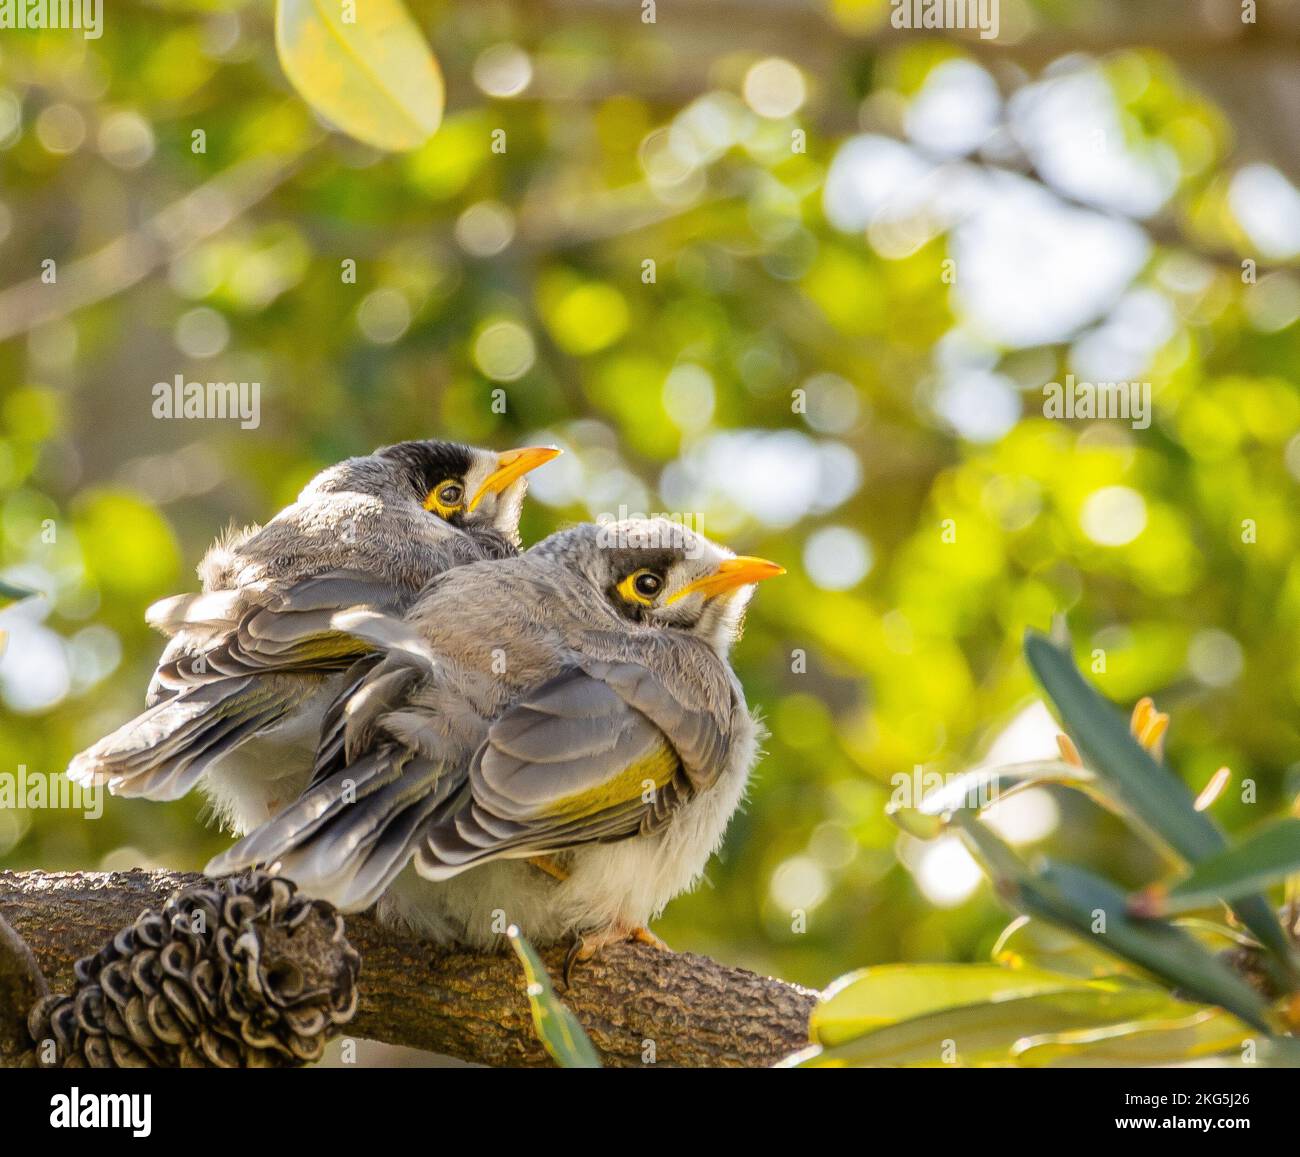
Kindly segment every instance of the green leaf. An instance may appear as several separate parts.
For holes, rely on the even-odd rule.
[[[39,592],[0,580],[0,609],[38,594]]]
[[[795,1060],[803,1067],[829,1067],[867,1065],[964,1065],[1013,1064],[1018,1042],[1046,1035],[1080,1031],[1167,1014],[1172,1002],[1166,993],[1148,986],[1120,986],[1098,983],[943,1009],[926,1013],[864,1034],[836,1046],[807,1051]]]
[[[849,974],[834,982],[814,1009],[810,1021],[811,1040],[826,1046],[836,1046],[869,1031],[944,1008],[1082,986],[1078,979],[1035,968],[1011,968],[990,964],[892,964],[863,969]]]
[[[924,815],[937,816],[946,814],[963,807],[981,809],[1026,788],[1047,785],[1064,786],[1086,791],[1095,796],[1095,775],[1086,769],[1077,767],[1062,760],[1048,760],[1004,765],[973,770],[955,777],[943,786],[925,796],[917,808]]]
[[[1092,768],[1110,784],[1115,794],[1146,827],[1159,834],[1185,860],[1193,864],[1219,854],[1227,844],[1224,835],[1205,813],[1196,811],[1193,797],[1175,773],[1152,757],[1130,734],[1126,720],[1081,676],[1067,647],[1056,645],[1038,632],[1026,632],[1025,654],[1035,676],[1058,709],[1067,728]],[[1289,942],[1267,900],[1261,895],[1241,896],[1232,906],[1239,918],[1288,970],[1292,969]]]
[[[901,830],[917,839],[924,840],[932,840],[943,834],[946,829],[943,820],[938,816],[925,813],[920,808],[890,805],[886,809],[886,814]]]
[[[918,839],[928,840],[936,838],[947,829],[943,818],[962,808],[980,810],[1028,788],[1047,785],[1065,786],[1082,792],[1113,812],[1116,805],[1097,789],[1097,778],[1091,771],[1060,760],[1038,760],[976,769],[954,777],[927,794],[913,807],[892,803],[886,809],[886,814],[904,831]]]
[[[1139,974],[1135,966],[1101,947],[1083,940],[1074,931],[1020,914],[1002,933],[992,951],[993,962],[1015,968],[1030,966],[1077,978],[1091,979]],[[1181,917],[1170,922],[1189,933],[1210,954],[1255,945],[1253,938],[1224,924],[1193,917]]]
[[[601,1068],[600,1060],[592,1043],[574,1014],[556,996],[544,963],[532,947],[513,925],[508,929],[507,936],[524,970],[530,1007],[536,1032],[547,1051],[559,1066],[577,1068]]]
[[[344,21],[345,6],[332,0],[278,0],[276,12],[276,43],[282,67],[299,94],[322,115],[352,137],[382,150],[400,151],[417,149],[432,137],[441,122],[444,105],[444,87],[440,69],[418,26],[399,0],[358,0],[352,22]]]
[[[1174,772],[1156,760],[1131,736],[1126,719],[1082,678],[1069,651],[1054,644],[1037,632],[1029,631],[1025,641],[1025,655],[1037,679],[1059,711],[1066,726],[1090,766],[1111,785],[1118,797],[1190,863],[1223,849],[1225,837],[1204,813],[1196,812],[1190,792]]]
[[[1206,907],[1220,901],[1232,902],[1260,889],[1280,882],[1293,873],[1300,872],[1300,818],[1287,818],[1264,829],[1216,856],[1199,862],[1185,878],[1166,891],[1157,887],[1139,893],[1130,899],[1130,910],[1139,915],[1161,915]]]
[[[1018,1064],[1031,1068],[1057,1065],[1118,1067],[1144,1065],[1173,1065],[1238,1051],[1243,1043],[1258,1036],[1255,1030],[1223,1010],[1170,1000],[1167,1012],[1134,1022],[1029,1037],[1017,1043],[1012,1050]]]
[[[998,891],[1017,909],[1078,932],[1093,944],[1135,964],[1193,999],[1219,1005],[1260,1029],[1268,1032],[1268,1007],[1260,996],[1239,976],[1200,946],[1192,935],[1167,923],[1135,919],[1128,914],[1125,894],[1109,882],[1074,866],[1049,863],[1032,873],[996,835],[970,813],[956,813],[958,827],[976,855],[990,867]]]
[[[1091,943],[1084,941],[1071,930],[1066,930],[1049,922],[1021,915],[1004,930],[993,948],[992,957],[995,962],[1012,967],[1030,966],[1081,979],[1094,979],[1136,974],[1133,966]]]

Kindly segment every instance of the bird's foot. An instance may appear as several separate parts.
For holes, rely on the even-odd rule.
[[[630,942],[642,943],[661,951],[672,952],[671,948],[661,939],[644,926],[632,928],[616,925],[603,930],[589,933],[585,935],[575,931],[564,961],[563,977],[566,989],[572,988],[572,976],[577,965],[590,960],[603,949],[612,944]]]
[[[640,926],[631,931],[626,938],[631,941],[641,943],[665,952],[672,952],[670,946],[646,927]]]

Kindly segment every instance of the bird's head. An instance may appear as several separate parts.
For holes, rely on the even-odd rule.
[[[430,515],[462,530],[494,530],[516,547],[528,472],[557,456],[562,451],[548,447],[529,447],[497,452],[452,442],[428,440],[406,442],[382,448],[370,456],[384,475],[385,497],[417,501]]]
[[[704,641],[724,657],[741,631],[744,613],[756,583],[784,573],[784,568],[765,559],[737,555],[694,531],[668,519],[656,518],[589,524],[565,533],[574,537],[562,550],[577,565],[615,614],[634,624],[684,631]]]

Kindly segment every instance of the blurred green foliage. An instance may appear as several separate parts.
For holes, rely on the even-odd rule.
[[[49,772],[138,710],[160,645],[141,617],[151,600],[194,586],[190,568],[225,525],[266,519],[325,464],[390,441],[439,434],[503,447],[554,438],[571,452],[537,476],[524,539],[620,507],[698,514],[706,534],[786,564],[790,576],[758,591],[735,663],[772,733],[748,801],[698,892],[675,902],[655,929],[670,943],[815,985],[865,963],[985,961],[1007,916],[956,842],[922,846],[884,815],[899,773],[964,771],[1016,722],[1039,720],[1022,756],[1053,753],[1019,647],[1024,628],[1067,613],[1089,678],[1117,702],[1150,693],[1175,720],[1166,747],[1194,792],[1224,764],[1235,774],[1214,815],[1229,830],[1281,813],[1297,790],[1300,582],[1293,511],[1300,460],[1300,289],[1285,257],[1267,258],[1237,215],[1242,122],[1187,79],[1176,56],[1136,44],[1112,7],[1083,5],[1103,32],[1095,72],[1110,95],[1125,155],[1157,160],[1175,175],[1135,270],[1053,336],[1020,342],[979,333],[979,301],[963,297],[962,206],[848,230],[828,216],[828,175],[860,129],[901,142],[940,69],[986,58],[978,42],[887,35],[887,4],[767,5],[759,28],[740,5],[661,6],[658,25],[642,25],[635,6],[411,3],[448,80],[442,127],[415,152],[386,155],[322,128],[279,70],[269,6],[201,0],[113,4],[100,41],[65,32],[0,34],[0,333],[0,469],[3,579],[45,593],[5,611],[10,646],[0,665],[0,772]],[[93,823],[68,812],[0,811],[0,865],[23,868],[198,867],[226,841],[200,823],[198,797],[167,806],[115,799]],[[1042,417],[1042,384],[1090,374],[1086,344],[1131,293],[1166,310],[1132,375],[1152,384],[1151,426]],[[1085,799],[1045,788],[1021,839],[1134,884],[1154,875],[1149,851]],[[151,388],[174,378],[260,381],[261,424],[153,420]],[[993,62],[999,111],[1029,89],[1071,21],[1070,5],[1005,5],[1031,22],[1024,70]],[[981,349],[994,387],[946,394],[950,352]],[[1004,288],[1035,315],[1030,253],[1006,237]],[[105,260],[125,283],[74,263],[125,236],[140,243]],[[1019,177],[1076,212],[1089,198],[1034,172]],[[153,229],[154,214],[211,180],[210,196]],[[1088,247],[1050,278],[1065,295],[1086,270]],[[204,226],[251,189],[263,192],[210,237]],[[954,189],[986,163],[968,147],[968,169],[937,178]],[[754,66],[772,56],[795,62],[799,81]],[[980,423],[1009,397],[1016,412],[997,430]],[[1271,172],[1296,175],[1295,157],[1275,154]],[[1243,282],[1240,259],[1259,259],[1258,280]]]

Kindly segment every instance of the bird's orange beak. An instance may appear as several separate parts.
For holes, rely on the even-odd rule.
[[[506,451],[498,456],[497,469],[490,474],[468,504],[467,510],[472,512],[488,493],[500,493],[516,480],[527,473],[560,455],[563,451],[554,447],[527,447]]]
[[[707,599],[786,573],[785,568],[771,561],[751,556],[738,556],[722,562],[714,572],[694,581],[672,595],[665,603],[670,604],[695,593],[700,593]]]

